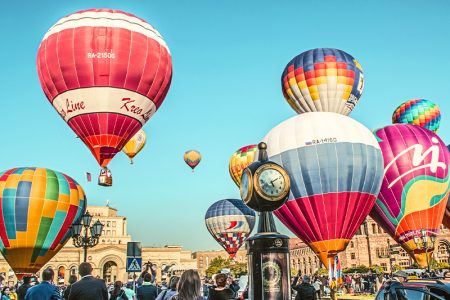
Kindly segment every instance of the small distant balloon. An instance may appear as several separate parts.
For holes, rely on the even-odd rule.
[[[146,134],[144,130],[140,129],[126,144],[122,150],[130,159],[130,163],[133,164],[133,158],[142,150],[146,143]]]
[[[291,107],[299,114],[307,112],[332,112],[347,115],[351,112],[361,97],[364,85],[364,79],[362,67],[354,57],[347,53],[341,50],[330,48],[318,48],[301,53],[292,59],[287,65],[284,70],[281,78],[282,90],[284,97]]]
[[[424,99],[413,99],[405,102],[398,106],[394,112],[392,116],[392,121],[395,125],[395,123],[409,124],[420,126],[434,132],[437,132],[440,125],[441,115],[439,107],[431,101]]]
[[[194,171],[194,170],[200,162],[202,158],[201,153],[195,150],[189,150],[185,152],[184,156],[184,160],[187,165]]]
[[[253,144],[241,148],[236,151],[231,157],[229,163],[229,172],[232,179],[238,187],[240,186],[241,178],[243,170],[254,161],[254,157],[257,149],[257,144]]]

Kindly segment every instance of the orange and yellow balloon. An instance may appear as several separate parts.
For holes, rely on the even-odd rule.
[[[73,223],[77,222],[84,213],[86,206],[86,196],[81,186],[74,180],[65,174],[45,168],[20,167],[11,169],[0,173],[0,251],[19,279],[26,274],[33,274],[40,270],[64,245],[70,236],[69,229]]]
[[[254,157],[257,149],[257,144],[253,144],[241,148],[234,152],[230,159],[229,164],[229,172],[232,179],[238,187],[240,186],[242,173],[244,169],[254,161]]]
[[[130,163],[133,164],[133,158],[142,150],[146,143],[146,135],[144,131],[145,130],[140,129],[126,144],[122,150],[130,159]]]
[[[185,152],[184,156],[184,160],[186,164],[190,167],[191,167],[192,171],[193,171],[200,162],[202,158],[201,153],[195,150],[189,150]]]

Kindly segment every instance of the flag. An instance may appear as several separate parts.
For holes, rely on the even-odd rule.
[[[337,260],[336,266],[337,280],[338,284],[342,284],[343,282],[342,277],[342,273],[340,261],[337,255],[336,258],[336,262]]]
[[[91,182],[92,177],[91,179],[91,173],[87,172],[86,173],[86,178],[88,182]]]
[[[339,260],[337,254],[334,258],[334,268],[333,272],[334,270],[333,277],[335,277],[337,281],[338,279],[338,268],[337,270],[338,262]]]
[[[333,277],[333,268],[331,260],[331,258],[329,258],[329,264],[328,268],[329,274],[328,273],[329,279],[329,281],[330,283]]]

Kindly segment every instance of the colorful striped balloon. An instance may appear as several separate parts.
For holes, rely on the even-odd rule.
[[[231,157],[229,163],[229,172],[232,179],[238,187],[240,186],[242,173],[244,169],[254,161],[254,157],[257,150],[257,144],[252,144],[254,145],[249,145],[241,148],[236,151]]]
[[[243,201],[239,199],[225,199],[216,202],[208,208],[205,217],[205,223],[208,230],[214,238],[229,254],[232,259],[250,234],[255,224],[256,215],[254,211],[243,203]]]
[[[86,207],[86,196],[81,186],[69,176],[59,172],[43,168],[14,168],[0,173],[0,201],[1,205],[0,214],[0,250],[6,260],[19,278],[26,274],[36,273],[44,265],[62,248],[70,236],[69,228],[73,223],[77,222],[84,212]]]
[[[411,255],[420,267],[424,268],[430,260],[434,249],[426,251],[422,247],[418,248],[413,237],[422,235],[421,231],[425,229],[427,236],[438,234],[446,207],[450,184],[449,167],[450,157],[446,146],[436,134],[429,130],[408,124],[395,124],[376,130],[375,133],[382,151],[384,160],[384,174],[383,183],[375,205],[372,211],[371,215],[385,231]]]
[[[195,168],[200,162],[202,157],[200,153],[201,152],[199,152],[195,150],[189,150],[185,152],[184,156],[184,160],[186,164],[191,168],[193,172]]]
[[[339,114],[327,112],[316,112],[298,115],[283,122],[271,130],[262,140],[266,142],[269,159],[279,164],[289,172],[291,183],[291,190],[288,201],[274,213],[292,232],[310,246],[325,266],[339,252],[344,250],[373,207],[380,188],[383,175],[383,160],[379,145],[371,132],[364,126],[353,119]]]
[[[318,111],[327,112],[334,112],[347,115],[351,112],[361,96],[364,85],[364,78],[361,66],[354,57],[341,50],[330,48],[316,48],[302,53],[291,60],[284,69],[281,80],[283,94],[286,100],[289,104],[298,114],[308,112],[314,112]]]
[[[158,31],[145,21],[129,13],[110,9],[91,9],[74,13],[59,20],[45,35],[38,49],[37,62],[37,70],[42,88],[50,103],[67,124],[88,147],[101,167],[106,167],[110,161],[153,115],[161,105],[169,89],[172,76],[172,61],[168,47]]]
[[[440,125],[441,115],[439,107],[434,103],[428,100],[424,99],[413,99],[405,102],[398,106],[394,112],[392,116],[392,120],[393,124],[397,123],[417,125],[425,128],[436,133]]]

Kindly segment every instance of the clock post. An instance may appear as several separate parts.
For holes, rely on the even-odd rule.
[[[277,233],[272,211],[277,209],[285,203],[289,195],[290,187],[290,181],[288,173],[280,166],[273,162],[268,160],[267,151],[267,145],[263,143],[258,144],[259,154],[258,160],[250,165],[245,169],[241,178],[241,184],[240,188],[242,200],[250,207],[259,212],[259,217],[258,232],[253,236],[247,239],[248,258],[249,270],[249,299],[274,300],[291,300],[290,274],[289,261],[289,238],[288,236]]]

